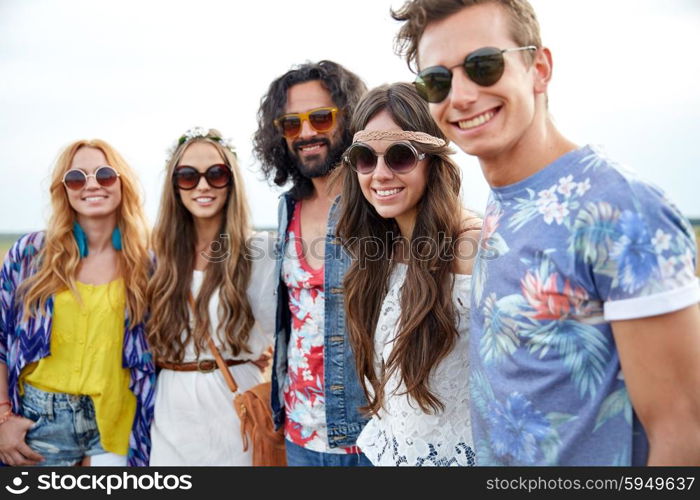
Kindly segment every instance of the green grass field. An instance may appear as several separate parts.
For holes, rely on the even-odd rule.
[[[4,260],[5,255],[12,245],[20,236],[20,234],[0,233],[0,257]]]

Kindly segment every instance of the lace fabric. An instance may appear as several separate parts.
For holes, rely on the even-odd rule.
[[[358,438],[358,445],[374,465],[394,466],[398,465],[419,466],[476,466],[472,439],[468,377],[469,366],[468,353],[469,314],[468,301],[472,276],[455,275],[453,295],[459,337],[454,348],[431,373],[430,387],[445,405],[444,410],[433,414],[424,413],[415,401],[404,393],[405,389],[395,374],[387,383],[384,406],[377,416],[373,416]],[[397,264],[392,272],[389,283],[389,289],[383,303],[375,334],[375,369],[379,371],[390,355],[400,315],[400,291],[406,275],[406,265]]]

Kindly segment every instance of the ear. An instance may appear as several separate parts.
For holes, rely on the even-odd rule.
[[[536,94],[545,94],[552,76],[553,68],[553,63],[551,51],[547,47],[543,47],[537,50],[532,66],[534,70],[534,89]]]

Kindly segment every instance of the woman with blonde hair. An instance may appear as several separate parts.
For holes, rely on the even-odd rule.
[[[153,234],[153,246],[156,264],[148,289],[150,312],[148,339],[160,370],[158,375],[154,418],[151,434],[153,442],[150,465],[252,465],[252,450],[245,447],[241,437],[240,422],[232,404],[232,394],[221,371],[217,367],[209,341],[213,341],[242,392],[262,382],[263,378],[258,362],[272,343],[275,307],[273,274],[275,261],[268,233],[252,233],[249,223],[249,213],[241,174],[233,146],[216,130],[197,127],[188,131],[177,140],[167,162],[166,176],[160,210]]]
[[[50,190],[52,211],[47,230],[23,235],[7,253],[0,277],[0,460],[7,465],[147,465],[149,444],[148,430],[152,412],[154,367],[146,347],[143,325],[149,262],[147,250],[148,235],[135,175],[114,147],[99,139],[74,141],[60,154],[53,171]]]
[[[460,198],[461,176],[444,136],[431,117],[427,105],[410,84],[398,83],[371,89],[357,105],[351,124],[354,141],[342,157],[346,168],[337,171],[343,187],[337,234],[354,259],[344,279],[346,316],[357,367],[369,403],[366,409],[372,417],[360,434],[357,444],[374,465],[476,465],[469,417],[468,364],[467,358],[470,276],[481,222],[462,206]]]

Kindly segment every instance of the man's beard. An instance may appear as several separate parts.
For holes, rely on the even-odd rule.
[[[308,179],[327,176],[341,161],[342,155],[346,148],[343,144],[339,143],[334,144],[329,140],[325,138],[294,142],[294,150],[291,155],[296,166],[302,176]],[[301,158],[298,152],[298,148],[308,144],[315,144],[320,142],[326,146],[327,154],[324,161],[320,157],[316,159],[309,159],[306,164],[302,162]]]

